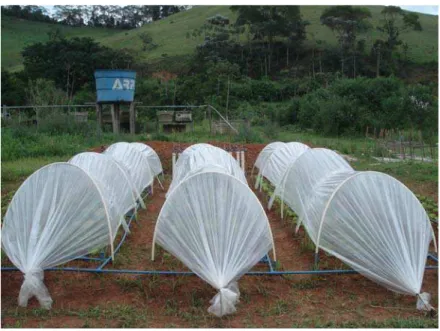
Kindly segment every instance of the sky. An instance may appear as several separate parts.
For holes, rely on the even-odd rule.
[[[418,12],[427,14],[438,15],[438,6],[399,6],[403,9],[410,11]]]
[[[427,5],[425,6],[413,6],[409,5],[411,6],[399,6],[403,9],[410,11],[417,12],[421,13],[434,15],[438,15],[438,6]],[[44,6],[48,11],[51,14],[53,14],[53,7],[55,6]]]

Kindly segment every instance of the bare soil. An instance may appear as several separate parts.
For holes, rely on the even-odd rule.
[[[430,318],[415,309],[416,301],[414,297],[395,294],[360,275],[296,276],[244,276],[239,282],[241,297],[235,314],[221,318],[216,318],[208,313],[209,301],[217,292],[196,276],[159,276],[116,274],[99,274],[64,272],[45,272],[45,282],[54,301],[52,311],[46,312],[41,310],[35,298],[30,300],[28,308],[17,308],[17,298],[24,277],[18,272],[4,272],[1,279],[2,287],[2,326],[37,327],[219,327],[285,327],[306,326],[311,327],[349,322],[358,323],[410,317]],[[180,262],[160,248],[156,246],[156,260],[151,262],[151,246],[155,223],[165,199],[165,193],[170,181],[171,155],[174,145],[170,142],[147,142],[159,154],[166,174],[164,192],[156,184],[153,196],[148,199],[146,209],[139,212],[138,221],[133,223],[131,232],[114,262],[107,268],[153,270],[187,270]],[[294,236],[292,226],[286,221],[282,222],[278,213],[274,209],[268,213],[274,237],[280,268],[286,270],[310,270],[313,265],[313,251],[304,247],[304,231]],[[438,307],[438,272],[430,270],[425,272],[422,290],[433,294],[432,304]],[[263,144],[250,144],[245,146],[247,150],[246,157],[248,175]],[[339,268],[344,267],[340,261],[321,253],[321,268]],[[267,198],[262,192],[255,192],[265,207]],[[265,267],[260,265],[255,268],[263,271]],[[181,149],[191,144],[180,144]],[[225,145],[210,142],[221,147]],[[253,179],[249,178],[249,183],[253,183]],[[103,150],[99,146],[96,151]]]

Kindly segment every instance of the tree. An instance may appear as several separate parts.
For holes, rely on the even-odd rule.
[[[55,10],[55,18],[63,24],[74,26],[85,26],[84,20],[84,16],[86,12],[85,6],[77,6],[59,5],[54,6]]]
[[[11,73],[7,71],[2,67],[1,70],[1,99],[2,105],[12,106],[17,105],[21,105],[25,104],[26,98],[26,93],[25,95],[26,88],[26,84],[22,77],[22,73]]]
[[[345,71],[344,67],[347,53],[350,51],[354,57],[356,53],[356,40],[359,33],[364,32],[371,28],[371,24],[366,20],[372,17],[368,9],[356,6],[333,6],[325,9],[320,18],[321,24],[325,25],[337,34],[338,42],[339,40],[341,59],[341,71],[344,76]]]
[[[161,17],[161,6],[155,5],[151,6],[150,7],[152,20],[155,21],[159,20]]]
[[[394,67],[395,63],[393,57],[398,47],[403,44],[403,43],[400,37],[402,33],[411,30],[418,31],[422,31],[422,27],[419,18],[418,14],[411,12],[407,12],[396,6],[387,6],[381,11],[382,17],[379,27],[378,25],[376,29],[385,35],[386,39],[383,43],[376,42],[376,44],[381,44],[380,53],[377,58],[383,58],[389,66]],[[407,46],[404,51],[405,52],[409,51]]]
[[[295,46],[300,47],[301,42],[305,39],[305,26],[307,23],[302,20],[299,6],[232,6],[231,10],[237,12],[237,19],[235,23],[238,26],[247,26],[250,34],[252,34],[254,40],[259,40],[266,43],[266,48],[263,53],[265,66],[265,73],[271,72],[271,67],[274,41],[276,37],[288,37],[291,43],[295,42]],[[250,39],[249,44],[250,47]]]
[[[9,6],[3,6],[1,10],[2,14],[8,16],[12,16],[28,20],[43,22],[52,23],[56,22],[49,16],[47,11],[44,7],[40,6],[29,5],[27,6],[11,5]]]
[[[38,43],[28,46],[23,50],[22,55],[24,59],[24,70],[29,79],[34,80],[41,78],[49,79],[54,81],[57,87],[64,90],[68,98],[72,98],[73,94],[85,84],[90,82],[90,86],[94,87],[94,79],[93,74],[95,69],[103,69],[126,68],[134,60],[127,52],[119,51],[102,46],[91,38],[75,38],[69,39],[61,38],[63,39],[51,40],[45,43]]]
[[[158,45],[153,42],[153,39],[149,33],[145,32],[139,34],[139,38],[140,38],[143,44],[143,51],[150,50],[151,50],[157,47]]]

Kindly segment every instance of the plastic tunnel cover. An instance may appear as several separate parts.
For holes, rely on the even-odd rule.
[[[335,173],[346,172],[355,172],[343,157],[331,150],[320,148],[308,149],[305,153],[304,153],[294,162],[288,168],[279,189],[282,200],[298,215],[300,222],[303,222],[312,240],[316,240],[317,235],[316,231],[317,225],[308,224],[316,220],[308,218],[306,212],[311,204],[312,206],[321,195],[316,194],[317,187],[329,176]]]
[[[422,205],[410,190],[397,180],[390,176],[382,173],[368,171],[362,172],[339,178],[339,185],[333,191],[326,189],[318,189],[318,194],[322,197],[308,210],[308,217],[319,219],[321,223],[316,244],[331,254],[337,257],[368,278],[395,292],[413,295],[419,294],[421,287],[429,245],[432,238],[432,228],[427,214]],[[335,184],[338,180],[332,179]],[[322,185],[327,187],[327,182]]]
[[[125,222],[124,215],[137,206],[136,201],[138,197],[135,194],[134,188],[128,176],[117,162],[109,155],[91,152],[86,152],[75,155],[69,162],[81,168],[89,174],[100,188],[108,207],[110,218],[112,221],[113,236],[116,237],[118,226],[122,224],[127,232],[129,228]]]
[[[109,146],[104,152],[104,154],[109,155],[128,169],[130,177],[135,187],[139,193],[142,193],[144,189],[153,184],[154,177],[146,155],[138,150],[129,143],[123,142],[119,142]]]
[[[221,316],[235,312],[235,304],[238,300],[239,293],[237,283],[239,278],[261,260],[274,247],[272,234],[266,214],[258,199],[246,184],[230,175],[214,172],[206,172],[189,177],[178,185],[165,202],[157,220],[153,242],[153,249],[156,242],[176,257],[201,278],[219,291],[211,302],[212,306],[207,310],[217,316]]]
[[[130,144],[130,145],[147,155],[148,160],[149,164],[154,176],[156,176],[163,172],[163,170],[161,162],[159,157],[153,148],[143,143],[135,142],[131,143]]]
[[[43,269],[65,263],[94,249],[113,244],[109,216],[101,192],[91,177],[83,169],[68,163],[54,163],[41,168],[27,178],[14,195],[5,215],[2,230],[2,246],[10,261],[26,276],[19,295],[19,305],[26,306],[28,299],[35,295],[43,307],[49,309],[52,302],[48,291],[43,282]]]
[[[264,164],[260,170],[258,176],[261,180],[259,182],[257,178],[257,182],[256,189],[260,185],[262,181],[262,177],[266,178],[271,182],[273,186],[277,187],[280,183],[289,165],[296,160],[299,156],[305,152],[310,149],[308,146],[298,142],[291,142],[286,144],[275,149],[267,158]]]
[[[255,167],[261,170],[265,163],[267,159],[275,150],[284,146],[285,146],[285,142],[272,142],[267,145],[262,149],[257,158],[255,162],[254,167]]]
[[[246,176],[236,160],[229,153],[222,149],[208,144],[197,144],[189,147],[182,153],[175,165],[175,173],[166,196],[168,197],[170,193],[177,185],[187,178],[195,174],[215,168],[224,173],[230,174],[244,183],[247,184]]]

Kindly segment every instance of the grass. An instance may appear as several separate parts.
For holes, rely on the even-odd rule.
[[[53,156],[49,157],[24,158],[11,161],[3,161],[1,169],[1,176],[2,182],[22,181],[31,174],[40,168],[48,164],[56,162],[63,162],[67,161],[69,157],[57,156]]]
[[[186,34],[203,25],[206,19],[216,14],[220,14],[229,17],[234,23],[237,15],[229,10],[229,6],[196,6],[190,10],[173,15],[165,19],[146,25],[139,29],[123,32],[101,39],[102,44],[113,47],[132,49],[140,59],[157,61],[164,58],[164,54],[168,57],[185,56],[193,53],[197,44],[202,42],[202,36],[195,38],[186,38]],[[402,37],[409,45],[409,57],[416,62],[424,62],[437,61],[438,47],[438,16],[419,14],[420,20],[424,30],[420,33],[413,31],[402,33]],[[332,46],[337,45],[337,40],[332,31],[320,23],[320,16],[325,6],[301,6],[301,12],[304,19],[311,23],[306,29],[308,45],[314,44],[314,40],[322,40]],[[139,35],[145,32],[149,33],[158,47],[150,51],[142,51]],[[374,28],[367,34],[361,35],[360,39],[365,37],[368,51],[376,38],[382,38],[378,31]],[[381,17],[382,6],[367,6],[372,14],[371,24],[377,26]],[[244,35],[241,40],[245,41]]]
[[[383,172],[388,174],[399,179],[406,180],[411,180],[424,183],[429,182],[433,182],[438,184],[438,168],[436,162],[429,163],[417,162],[405,161],[407,162],[385,163],[376,163],[362,161],[362,160],[358,162],[353,162],[353,165],[357,171],[358,170],[364,171],[369,170]]]
[[[84,27],[78,28],[55,24],[51,24],[26,20],[2,15],[1,20],[1,58],[2,66],[9,70],[14,71],[21,70],[23,59],[20,53],[27,45],[38,42],[46,42],[50,39],[48,33],[56,28],[60,29],[62,35],[69,38],[76,37],[90,37],[98,40],[105,37],[119,33],[119,30],[102,28],[96,28]]]
[[[312,324],[307,323],[301,323],[293,325],[292,324],[292,328],[304,327],[309,326],[317,328],[384,328],[437,328],[438,324],[436,319],[426,319],[414,317],[408,318],[404,318],[394,317],[396,318],[387,319],[380,321],[371,320],[365,321],[355,321],[343,322],[327,321],[325,322],[318,319],[312,322]]]
[[[2,65],[10,70],[19,70],[22,66],[21,50],[27,45],[34,42],[43,42],[48,40],[48,32],[55,27],[59,27],[63,35],[70,37],[91,37],[107,46],[120,49],[124,48],[130,50],[135,57],[144,62],[148,61],[160,70],[171,71],[172,67],[181,66],[177,61],[182,62],[195,51],[196,46],[202,42],[203,36],[192,38],[187,38],[187,33],[201,27],[207,18],[219,13],[230,18],[231,22],[235,22],[236,14],[231,12],[228,6],[195,6],[191,9],[133,30],[125,31],[112,29],[83,27],[77,28],[23,20],[2,16]],[[418,63],[437,61],[438,51],[438,16],[419,14],[421,24],[423,28],[422,32],[409,31],[402,34],[402,39],[410,45],[408,57]],[[310,22],[306,29],[307,37],[306,45],[311,46],[318,40],[323,40],[327,45],[336,46],[337,42],[336,36],[326,27],[321,24],[319,18],[325,6],[301,6],[301,12],[304,19]],[[158,47],[144,52],[140,37],[141,33],[149,33]],[[375,28],[359,38],[366,40],[366,49],[369,50],[375,39],[383,37]],[[372,14],[371,24],[377,26],[381,17],[382,6],[367,6]],[[247,39],[242,35],[243,42]]]

